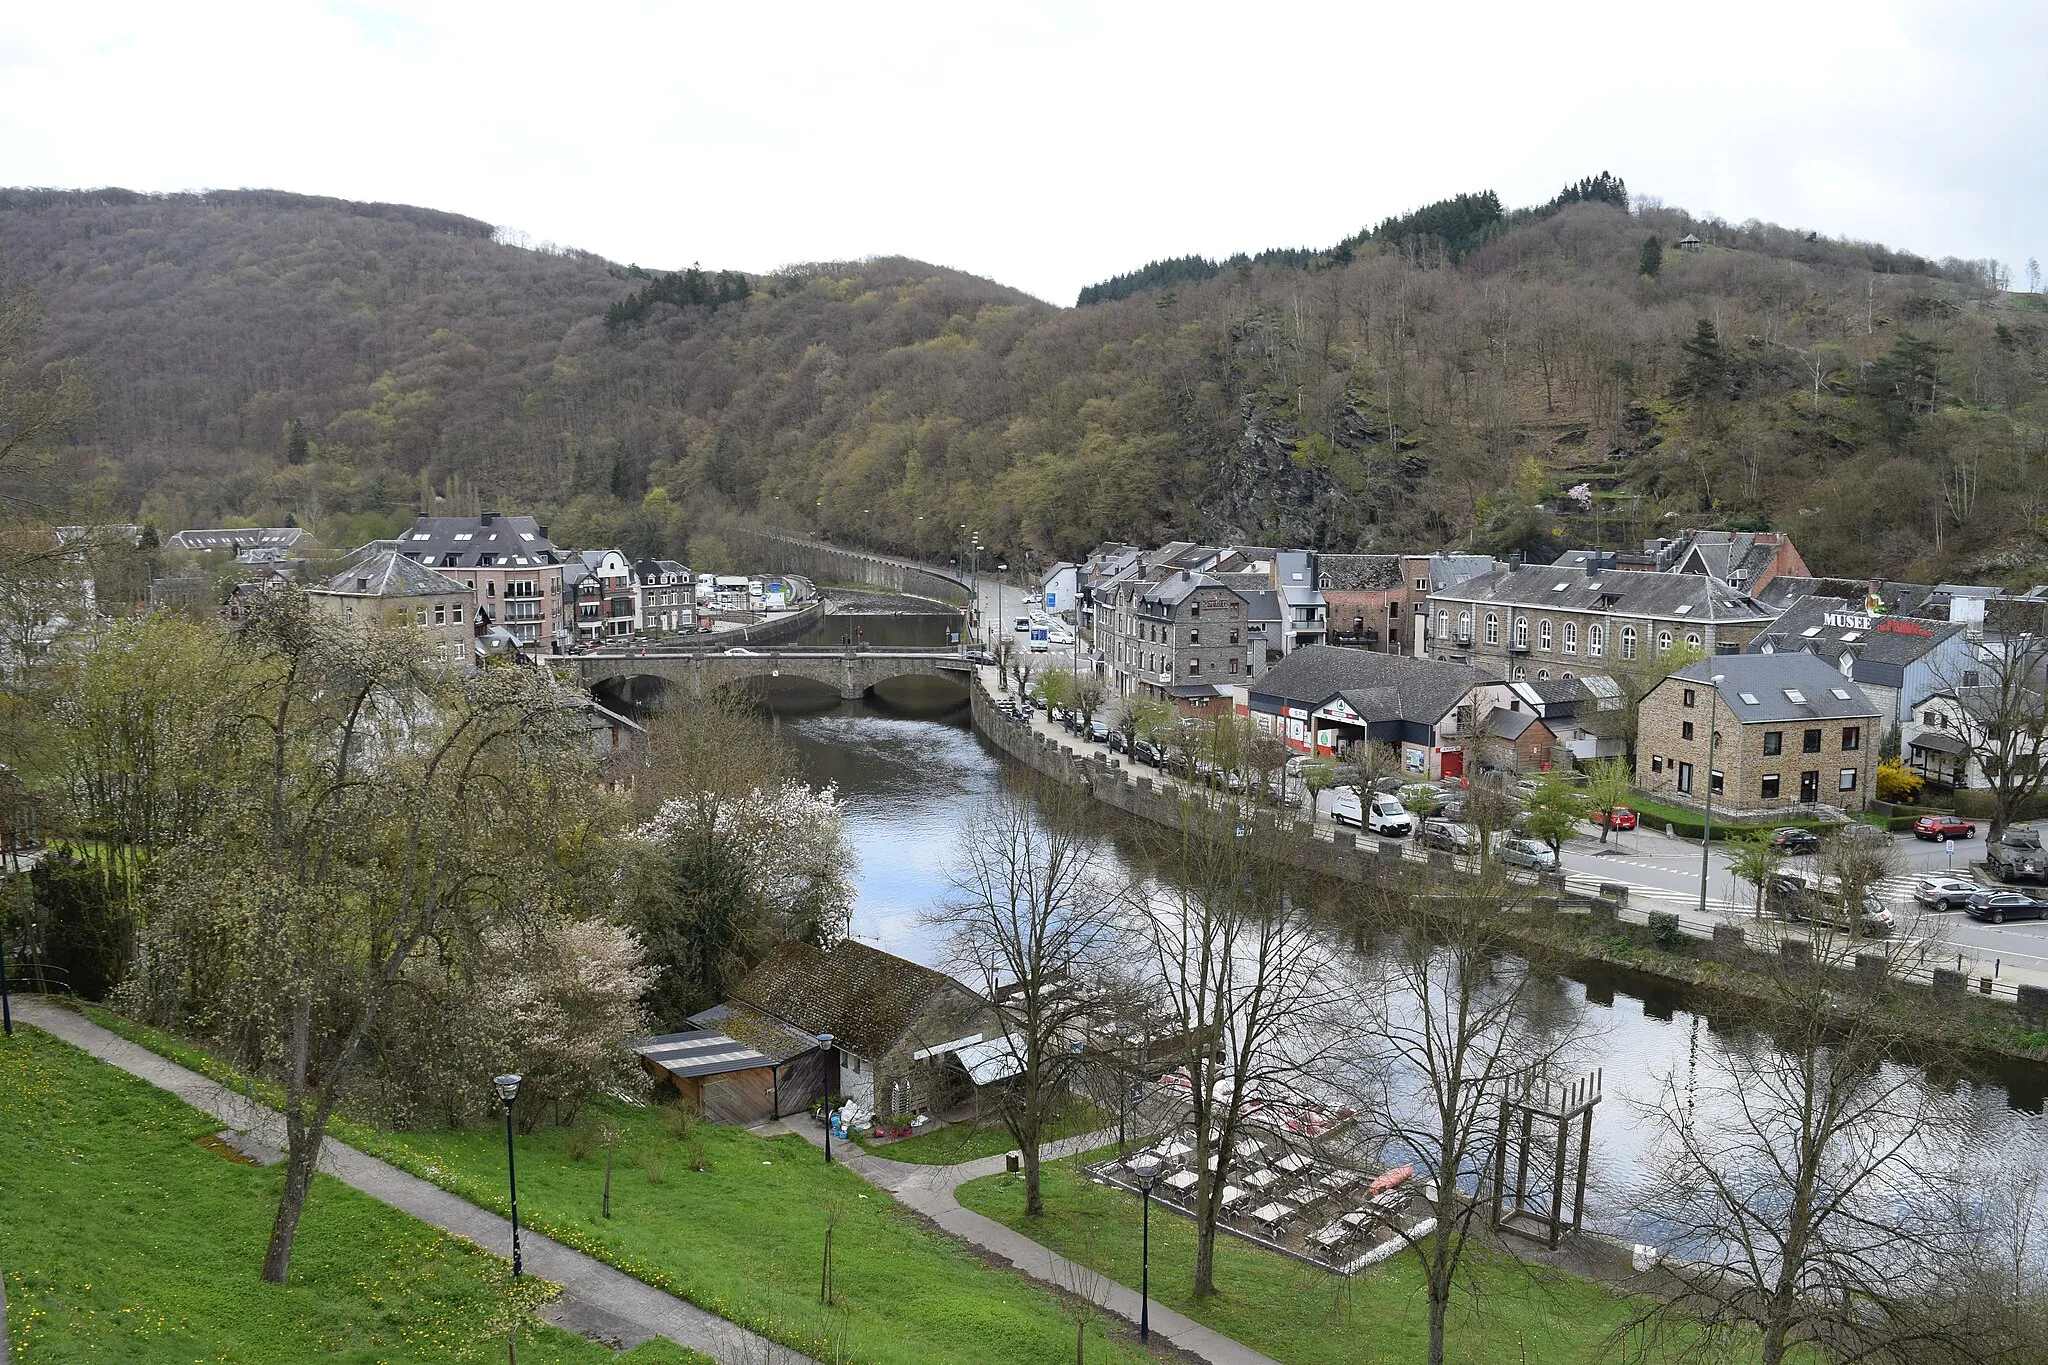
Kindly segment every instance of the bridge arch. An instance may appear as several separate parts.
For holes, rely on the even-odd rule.
[[[649,693],[658,684],[669,689],[672,696],[699,700],[709,691],[735,683],[784,679],[809,681],[835,690],[841,699],[858,699],[878,684],[910,677],[942,678],[958,685],[965,694],[973,668],[957,653],[924,650],[840,649],[794,649],[711,652],[599,652],[561,660],[561,664],[583,687]]]

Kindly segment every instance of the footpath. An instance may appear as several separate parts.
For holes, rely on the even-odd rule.
[[[810,1359],[531,1230],[520,1229],[524,1267],[538,1277],[561,1285],[563,1293],[545,1312],[549,1320],[567,1329],[628,1346],[659,1336],[701,1352],[726,1365],[802,1365]],[[283,1116],[105,1029],[73,1011],[30,997],[15,1002],[15,1017],[76,1046],[96,1058],[167,1091],[257,1142],[274,1148],[283,1146]],[[428,1224],[496,1252],[510,1247],[509,1221],[330,1137],[323,1145],[320,1169],[363,1193]]]
[[[1005,1159],[1001,1154],[945,1167],[892,1161],[846,1143],[834,1145],[833,1159],[930,1220],[953,1237],[1064,1293],[1084,1293],[1104,1310],[1136,1326],[1142,1305],[1138,1292],[1071,1261],[1001,1223],[961,1207],[955,1194],[962,1184],[1004,1171]],[[1150,1331],[1192,1357],[1218,1365],[1278,1365],[1271,1358],[1153,1301],[1149,1313]],[[1115,1142],[1114,1128],[1047,1143],[1041,1160],[1049,1161]],[[822,1126],[801,1122],[781,1125],[822,1149],[824,1139]]]

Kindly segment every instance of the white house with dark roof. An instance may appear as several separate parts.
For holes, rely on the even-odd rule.
[[[1336,754],[1358,742],[1386,743],[1400,751],[1406,771],[1434,778],[1462,774],[1465,745],[1475,728],[1496,706],[1506,708],[1512,699],[1506,686],[1462,665],[1328,645],[1306,646],[1270,668],[1264,676],[1233,689],[1234,710],[1250,719],[1260,732],[1278,739],[1299,754]]]

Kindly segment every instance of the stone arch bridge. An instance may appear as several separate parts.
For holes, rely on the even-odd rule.
[[[842,699],[859,699],[873,685],[906,676],[942,677],[968,688],[974,667],[958,653],[914,647],[784,647],[753,650],[615,650],[548,659],[555,668],[584,687],[636,678],[658,678],[694,700],[725,684],[772,678],[802,678],[834,688]]]

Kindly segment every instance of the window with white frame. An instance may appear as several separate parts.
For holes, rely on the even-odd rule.
[[[1659,633],[1657,637],[1657,648],[1660,655],[1671,650],[1673,639],[1671,632],[1667,630]]]
[[[1527,618],[1519,615],[1514,619],[1513,630],[1513,642],[1516,647],[1526,649],[1528,645],[1529,632]]]
[[[1623,626],[1620,635],[1620,657],[1625,660],[1634,660],[1637,655],[1637,634],[1634,626]]]
[[[1578,628],[1575,622],[1567,621],[1561,627],[1561,641],[1562,651],[1566,654],[1576,654],[1578,643]]]
[[[1538,647],[1543,651],[1548,652],[1552,649],[1553,636],[1552,623],[1547,617],[1539,621],[1538,638]]]
[[[1593,658],[1603,658],[1606,641],[1606,627],[1599,623],[1590,624],[1587,631],[1587,647],[1588,655]]]
[[[1490,645],[1497,645],[1500,641],[1499,618],[1496,613],[1488,612],[1485,618],[1485,642]]]
[[[1458,621],[1458,632],[1460,637],[1469,640],[1471,633],[1471,613],[1467,611],[1460,611]]]

